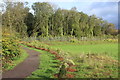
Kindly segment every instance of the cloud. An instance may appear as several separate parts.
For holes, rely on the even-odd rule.
[[[87,10],[85,12],[90,15],[91,15],[95,14],[98,18],[99,17],[103,18],[103,20],[107,20],[109,22],[115,24],[118,28],[118,3],[116,2],[93,2],[92,4],[91,2],[91,6],[90,4],[88,9],[87,7]]]
[[[118,5],[117,7],[118,3],[114,2],[95,2],[91,4],[89,10],[90,8],[90,13],[93,13],[91,14],[96,13],[101,16],[104,15],[105,16],[110,14],[114,15],[114,14],[118,13]]]

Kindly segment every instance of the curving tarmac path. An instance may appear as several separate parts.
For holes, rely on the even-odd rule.
[[[14,69],[3,73],[2,76],[3,79],[1,80],[24,80],[22,79],[28,76],[31,75],[32,72],[36,70],[39,66],[39,55],[40,53],[36,51],[29,49],[25,47],[22,48],[25,49],[29,56],[21,63],[17,65]]]

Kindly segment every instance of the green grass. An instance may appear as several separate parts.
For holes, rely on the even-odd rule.
[[[78,72],[74,72],[75,76],[75,78],[118,78],[118,63],[117,59],[118,51],[118,45],[117,43],[103,42],[105,43],[99,42],[92,43],[90,42],[79,43],[61,42],[43,42],[49,45],[53,48],[57,48],[61,49],[66,52],[70,52],[69,54],[71,55],[73,60],[74,60],[75,64],[78,67],[73,67],[78,70],[76,71]],[[27,78],[40,78],[46,80],[50,78],[53,78],[55,73],[58,73],[59,69],[59,68],[55,67],[51,67],[54,65],[55,66],[59,66],[53,62],[57,62],[60,63],[58,61],[54,60],[54,56],[52,55],[47,52],[35,49],[33,49],[38,51],[41,53],[40,56],[40,65],[38,69],[32,73],[32,75]],[[32,49],[34,48],[30,48]]]
[[[28,56],[28,55],[25,50],[22,50],[21,52],[21,56],[17,58],[12,62],[12,66],[7,66],[9,67],[5,70],[11,70],[17,65],[25,60]]]
[[[55,61],[55,56],[45,51],[40,50],[32,48],[29,48],[35,50],[39,52],[40,52],[40,57],[39,55],[40,59],[40,63],[39,67],[36,71],[32,72],[32,75],[28,76],[29,77],[25,78],[29,80],[29,78],[38,78],[44,80],[49,80],[50,78],[54,78],[54,74],[58,73],[59,71],[59,65],[60,61],[56,60]]]
[[[94,54],[93,56],[92,54],[88,57],[87,55],[83,55],[85,56],[80,58],[78,56],[76,59],[76,63],[78,72],[76,72],[76,77],[79,78],[79,77],[84,78],[111,78],[109,77],[114,78],[118,78],[118,63],[116,61],[118,60],[114,60],[107,56],[103,55]]]
[[[75,62],[76,66],[77,65],[76,69],[79,71],[74,73],[77,75],[74,77],[79,78],[110,78],[110,77],[114,78],[118,78],[118,63],[116,62],[118,59],[118,43],[108,42],[96,42],[98,41],[92,42],[87,42],[84,41],[80,43],[61,42],[44,42],[47,44],[51,46],[53,47],[51,48],[58,48],[64,50],[62,51],[71,52],[68,54],[70,54]],[[87,55],[90,54],[89,56]]]
[[[70,52],[70,55],[74,56],[84,53],[94,53],[103,54],[107,54],[109,56],[113,57],[114,59],[118,59],[118,43],[106,43],[102,44],[104,43],[99,44],[101,43],[95,44],[90,44],[89,42],[89,45],[87,41],[87,45],[84,41],[83,43],[85,44],[73,43],[68,42],[70,43],[66,42],[49,42],[51,43],[47,43],[52,45],[49,46],[52,46],[54,48],[59,48],[67,52]]]

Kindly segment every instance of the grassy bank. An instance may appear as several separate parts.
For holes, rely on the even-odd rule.
[[[40,50],[32,48],[29,48],[35,50],[39,52],[40,52],[40,57],[39,55],[40,59],[40,63],[39,67],[36,71],[32,72],[32,74],[28,77],[26,78],[29,80],[29,78],[38,78],[44,80],[49,80],[50,78],[54,78],[54,74],[59,72],[59,65],[60,61],[59,60],[55,60],[55,55],[53,55],[45,51]]]

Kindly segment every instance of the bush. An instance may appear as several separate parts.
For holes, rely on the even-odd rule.
[[[107,39],[104,41],[113,42],[118,42],[118,39]]]
[[[80,42],[76,39],[72,39],[69,41],[75,43],[76,42]]]
[[[2,39],[2,68],[7,68],[10,64],[11,62],[12,64],[12,61],[18,58],[19,56],[20,58],[21,51],[20,47],[18,43],[18,39],[12,35],[12,36],[8,33],[3,33],[2,36],[3,36]]]

